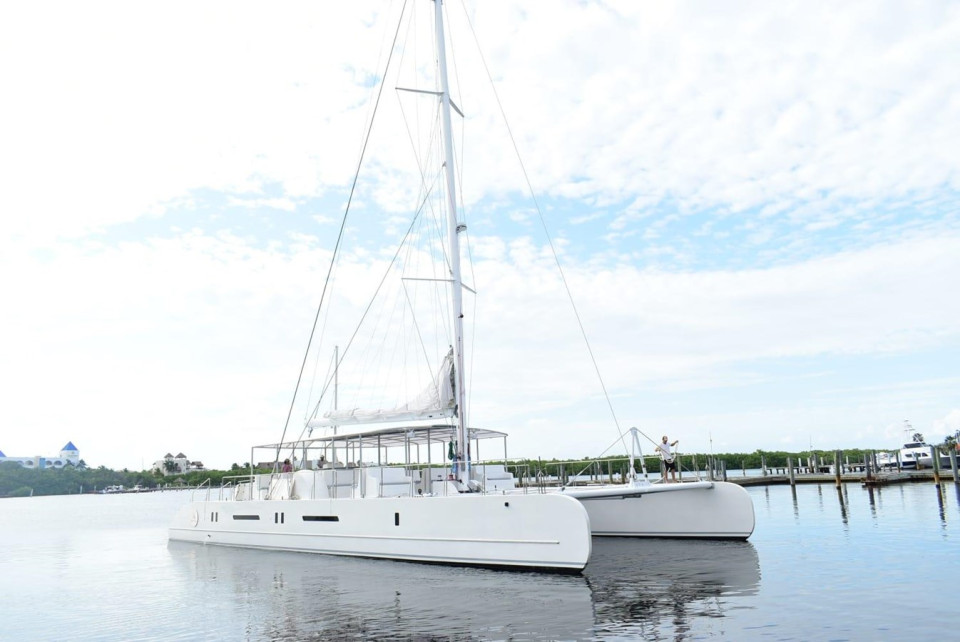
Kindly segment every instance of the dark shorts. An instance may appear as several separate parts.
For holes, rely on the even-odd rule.
[[[663,460],[664,468],[667,471],[677,471],[676,461],[674,460],[671,461]]]

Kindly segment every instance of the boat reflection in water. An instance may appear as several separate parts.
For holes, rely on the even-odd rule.
[[[684,633],[706,633],[712,619],[725,616],[725,599],[754,595],[759,591],[760,569],[757,550],[749,542],[652,539],[626,539],[594,538],[593,556],[584,574],[590,584],[595,611],[595,634],[634,635],[671,632],[672,639],[684,639]]]
[[[178,585],[194,587],[192,618],[181,611],[176,619],[184,636],[262,639],[369,639],[391,637],[534,639],[577,639],[607,634],[622,635],[670,631],[674,637],[710,626],[715,617],[724,616],[724,598],[756,594],[760,577],[757,550],[748,542],[601,538],[594,538],[592,560],[582,576],[503,571],[282,552],[257,551],[169,542],[168,549],[182,580]]]
[[[591,631],[593,620],[589,586],[583,576],[443,566],[409,562],[229,548],[170,542],[167,548],[184,575],[182,582],[196,586],[208,603],[219,605],[210,611],[223,623],[216,639],[251,639],[296,640],[308,639],[461,638],[477,635],[502,639],[540,637],[559,638],[582,637]],[[196,635],[197,631],[183,631],[184,635]],[[200,631],[210,631],[208,621]]]

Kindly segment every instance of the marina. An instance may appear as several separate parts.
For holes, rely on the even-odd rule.
[[[905,484],[873,490],[848,482],[838,489],[828,482],[819,484],[773,485],[747,488],[756,509],[757,528],[748,542],[613,538],[594,538],[592,559],[580,576],[465,568],[274,551],[255,551],[167,542],[167,525],[188,491],[98,496],[84,495],[4,499],[0,513],[0,569],[10,590],[0,606],[5,635],[13,639],[54,640],[67,628],[75,640],[127,639],[134,640],[464,639],[603,640],[644,639],[800,639],[861,640],[938,639],[956,611],[948,584],[960,569],[954,552],[960,532],[960,493],[951,485]],[[905,595],[925,617],[906,620],[900,616]],[[36,625],[57,618],[57,630]],[[454,606],[451,595],[468,596]]]
[[[950,3],[829,6],[411,0],[400,3],[305,3],[203,7],[63,3],[55,9],[17,0],[1,10],[8,117],[2,148],[9,188],[2,191],[4,288],[0,486],[0,640],[152,641],[449,640],[851,641],[940,639],[955,627],[960,528],[960,421],[955,364],[960,356],[960,166],[949,144],[960,138],[949,104],[960,92],[955,69],[960,12]]]

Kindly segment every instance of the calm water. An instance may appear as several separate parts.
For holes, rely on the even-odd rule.
[[[831,640],[949,640],[959,602],[952,595],[960,567],[960,492],[950,483],[940,493],[931,483],[895,486],[872,492],[850,484],[839,491],[831,485],[749,489],[757,512],[757,529],[749,543],[594,539],[594,555],[583,577],[451,568],[408,563],[225,549],[167,542],[166,527],[177,507],[187,498],[181,493],[0,499],[0,640],[223,640],[380,639]]]

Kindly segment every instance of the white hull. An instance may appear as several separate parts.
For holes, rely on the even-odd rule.
[[[933,458],[928,453],[926,457],[921,458],[917,458],[916,469],[933,469],[933,463],[932,465]],[[939,454],[939,468],[942,470],[947,470],[951,469],[952,465],[949,455]]]
[[[726,482],[692,482],[672,484],[650,484],[645,481],[632,484],[610,485],[595,487],[568,487],[557,490],[558,494],[574,497],[581,501],[588,512],[593,535],[598,536],[692,538],[746,540],[754,531],[755,521],[753,503],[746,490],[738,485]]]
[[[443,496],[227,501],[196,501],[182,507],[169,531],[169,539],[217,545],[450,564],[578,572],[587,565],[591,552],[590,524],[586,509],[577,501],[558,495],[522,495],[514,496],[468,494],[453,496]]]
[[[932,458],[930,446],[921,442],[913,442],[904,445],[899,451],[900,469],[911,470],[932,467]],[[896,457],[886,454],[889,461],[889,466],[881,461],[880,466],[896,467],[897,463]],[[878,460],[881,459],[878,455]]]

